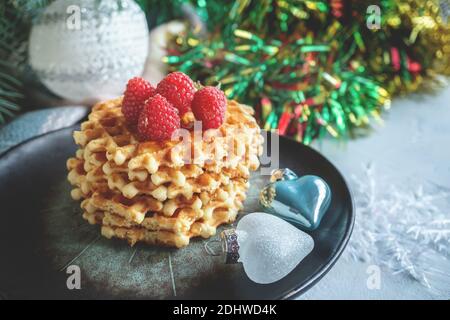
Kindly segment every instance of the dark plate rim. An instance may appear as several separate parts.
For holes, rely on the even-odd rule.
[[[346,228],[343,240],[339,245],[335,254],[314,274],[305,282],[298,287],[276,298],[283,300],[296,298],[308,290],[324,277],[331,269],[341,256],[349,241],[354,228],[355,218],[355,205],[352,191],[343,175],[337,167],[329,160],[318,151],[309,146],[299,143],[301,147],[307,149],[320,158],[329,166],[335,170],[338,176],[342,181],[349,194],[351,204],[350,219],[346,227]],[[280,136],[280,139],[288,140],[295,143],[297,141],[287,137]]]
[[[304,283],[282,295],[275,297],[274,300],[280,300],[293,299],[299,296],[308,290],[313,286],[328,273],[340,257],[348,243],[352,233],[355,221],[355,206],[351,189],[346,180],[342,174],[333,163],[324,156],[318,151],[309,146],[298,143],[301,147],[305,148],[323,160],[326,164],[334,169],[346,188],[350,197],[351,204],[350,219],[347,224],[343,240],[339,245],[335,254],[315,273]],[[7,157],[18,149],[27,144],[51,134],[57,134],[65,130],[72,129],[76,129],[80,124],[76,124],[71,126],[50,131],[23,141],[16,145],[6,150],[2,153],[0,153],[0,161]],[[297,141],[286,137],[278,136],[282,139],[288,140],[292,143]]]

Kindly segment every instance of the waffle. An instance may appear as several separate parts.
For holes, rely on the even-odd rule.
[[[186,165],[177,170],[169,167],[162,167],[148,178],[144,180],[130,180],[125,170],[110,170],[110,163],[105,163],[104,167],[100,166],[96,167],[87,172],[83,168],[84,160],[71,157],[68,162],[69,175],[68,176],[69,181],[78,188],[74,191],[78,194],[77,199],[84,198],[90,195],[91,190],[103,191],[114,190],[118,191],[125,197],[131,199],[137,196],[146,195],[150,195],[161,202],[167,199],[173,199],[181,195],[189,199],[195,194],[207,190],[214,191],[222,184],[227,185],[231,178],[238,177],[249,178],[249,170],[243,166],[236,169],[224,169],[221,173],[209,172],[196,165]]]
[[[174,212],[171,216],[167,216],[157,213],[147,217],[140,223],[136,223],[117,214],[110,211],[99,210],[99,208],[94,206],[86,206],[82,217],[90,223],[102,225],[102,234],[107,238],[115,237],[128,240],[131,245],[133,245],[140,240],[149,244],[159,244],[180,247],[188,245],[190,238],[200,236],[204,238],[208,238],[216,233],[216,229],[220,224],[233,222],[236,218],[238,211],[242,208],[245,197],[245,192],[248,187],[248,182],[240,181],[236,181],[221,189],[213,194],[205,193],[201,195],[203,199],[198,205],[190,207],[181,202]]]
[[[74,157],[67,160],[68,180],[74,187],[71,193],[73,199],[80,200],[84,218],[92,224],[101,224],[102,234],[108,238],[115,237],[128,240],[132,246],[138,241],[180,247],[187,245],[190,238],[198,236],[208,237],[214,234],[218,225],[234,221],[245,197],[250,172],[260,167],[258,157],[262,152],[262,138],[257,124],[252,115],[252,109],[232,101],[228,103],[225,121],[220,128],[203,131],[187,130],[181,133],[181,139],[161,142],[139,142],[132,129],[127,125],[121,112],[121,98],[96,104],[80,131],[74,131],[74,138],[79,147]],[[182,119],[183,128],[193,128],[193,113],[186,113]]]
[[[130,178],[142,175],[145,171],[150,174],[156,173],[160,166],[179,168],[186,164],[186,153],[190,151],[189,161],[195,164],[217,172],[222,168],[237,168],[243,159],[248,159],[253,168],[258,167],[259,162],[257,158],[262,152],[262,138],[259,133],[260,129],[252,115],[253,111],[250,107],[239,104],[234,101],[228,103],[225,121],[220,128],[205,131],[202,138],[195,139],[195,134],[192,130],[185,138],[185,142],[191,146],[187,151],[179,141],[167,141],[161,142],[151,141],[139,143],[133,132],[129,129],[121,112],[121,99],[116,99],[95,105],[88,119],[81,126],[81,131],[74,131],[74,141],[84,149],[85,165],[87,172],[90,166],[103,162],[105,157],[116,165],[128,167],[128,171]],[[191,117],[185,116],[185,127],[191,126]]]

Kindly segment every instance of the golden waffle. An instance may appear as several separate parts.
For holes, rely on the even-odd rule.
[[[204,193],[202,196],[203,200],[195,207],[183,207],[184,203],[180,203],[181,206],[177,208],[171,216],[166,216],[156,213],[146,217],[141,223],[135,223],[112,212],[100,210],[96,207],[88,205],[84,207],[85,211],[82,216],[92,224],[98,224],[102,225],[102,234],[107,238],[115,237],[126,239],[133,245],[139,241],[145,242],[151,244],[158,244],[173,245],[179,247],[187,245],[190,238],[200,236],[206,238],[215,234],[217,228],[220,224],[233,222],[236,218],[238,211],[242,208],[245,197],[245,192],[248,187],[248,182],[241,180],[232,183],[213,194]]]
[[[109,239],[113,238],[113,237],[121,239],[126,240],[131,244],[139,242],[143,242],[150,245],[160,245],[171,246],[181,248],[189,244],[190,237],[184,234],[175,234],[170,232],[164,231],[151,231],[141,228],[125,228],[106,226],[101,226],[101,234],[105,237]]]
[[[81,203],[81,207],[85,210],[91,213],[100,210],[114,213],[134,223],[140,224],[144,221],[147,212],[158,213],[168,217],[173,216],[176,210],[182,208],[189,208],[198,211],[204,206],[209,204],[211,198],[210,194],[214,194],[221,201],[225,203],[227,198],[231,197],[230,194],[233,195],[237,192],[235,188],[239,187],[246,188],[248,183],[246,179],[238,178],[225,185],[221,185],[215,192],[205,191],[195,194],[189,199],[181,195],[173,199],[165,201],[160,201],[151,196],[144,195],[135,197],[131,199],[126,198],[119,193],[115,193],[110,191],[106,192],[95,192]]]
[[[128,178],[126,171],[112,170],[109,169],[109,162],[102,167],[97,167],[88,172],[84,171],[84,160],[76,158],[72,158],[68,160],[67,165],[69,172],[68,178],[71,184],[79,188],[76,192],[75,199],[85,198],[90,195],[92,190],[103,192],[110,190],[116,190],[121,193],[125,197],[131,199],[136,196],[145,195],[150,195],[161,202],[167,199],[173,199],[181,195],[189,199],[196,193],[204,191],[215,191],[221,184],[228,185],[230,178],[238,177],[249,178],[249,173],[248,169],[224,169],[222,173],[208,172],[196,165],[186,165],[178,169],[166,167],[160,167],[158,172],[153,174],[148,178],[142,181],[138,180],[133,181]]]
[[[135,136],[129,129],[121,112],[121,98],[100,103],[94,106],[88,120],[81,125],[81,131],[74,131],[75,142],[84,150],[85,170],[89,171],[91,165],[97,165],[106,160],[112,161],[118,166],[127,166],[130,180],[146,171],[150,174],[156,173],[160,166],[179,168],[186,164],[186,149],[180,141],[167,141],[161,142],[151,141],[139,143]],[[250,107],[239,104],[234,101],[229,101],[224,124],[220,128],[207,130],[203,134],[190,131],[184,140],[190,147],[191,156],[187,160],[194,164],[216,171],[222,168],[235,168],[247,158],[253,171],[259,166],[258,156],[262,153],[262,139],[258,125],[252,115],[253,111]],[[191,126],[188,122],[185,126]]]

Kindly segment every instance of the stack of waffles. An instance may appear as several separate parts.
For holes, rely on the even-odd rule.
[[[95,104],[86,122],[82,123],[80,131],[74,132],[74,140],[79,147],[75,156],[67,161],[68,179],[74,188],[71,193],[73,199],[80,200],[84,218],[90,223],[101,225],[101,234],[108,238],[116,237],[127,240],[132,245],[138,242],[179,247],[187,246],[191,238],[199,236],[207,238],[215,234],[219,225],[233,222],[243,205],[249,185],[250,172],[258,169],[263,139],[250,107],[229,100],[224,123],[220,128],[203,131],[195,129],[193,113],[187,112],[182,119],[183,127],[190,129],[181,130],[178,139],[161,142],[152,141],[140,142],[133,130],[126,123],[121,110],[122,98]]]

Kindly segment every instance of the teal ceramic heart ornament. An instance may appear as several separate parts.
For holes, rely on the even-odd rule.
[[[318,227],[330,204],[331,200],[331,191],[328,185],[322,178],[312,175],[306,175],[301,177],[293,178],[292,171],[288,170],[288,179],[278,178],[272,176],[271,182],[262,189],[260,196],[260,203],[265,211],[280,217],[298,226],[308,230],[313,230]],[[276,173],[280,176],[280,171]]]

